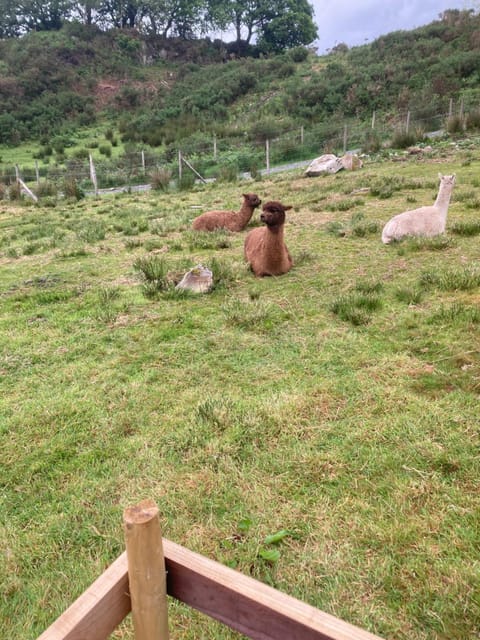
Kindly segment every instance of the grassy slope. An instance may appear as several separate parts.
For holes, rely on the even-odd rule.
[[[124,507],[150,496],[160,504],[165,537],[235,567],[327,611],[391,639],[471,639],[479,629],[478,474],[479,312],[478,237],[448,234],[449,242],[383,246],[379,239],[382,224],[395,212],[434,201],[438,172],[458,172],[448,225],[477,219],[480,155],[476,147],[470,152],[402,163],[368,164],[359,172],[306,180],[295,172],[247,185],[207,185],[189,193],[126,195],[41,208],[0,204],[1,254],[0,373],[1,477],[1,618],[6,621],[4,637],[34,638],[122,551],[121,515]],[[204,249],[187,228],[200,207],[236,206],[246,189],[293,204],[285,238],[298,265],[288,274],[276,279],[255,280],[242,263],[243,232]],[[216,257],[228,285],[198,299],[166,295],[147,300],[132,264],[148,247],[162,253],[173,271]],[[172,604],[172,639],[238,636]],[[367,290],[381,305],[353,324],[331,313],[332,303]],[[450,290],[424,282],[437,274],[462,274],[471,267],[476,281],[470,290]],[[266,535],[287,528],[279,561],[272,566],[257,556]],[[398,186],[389,199],[371,195],[361,188]],[[128,621],[114,637],[132,638]],[[252,520],[246,532],[239,531],[244,518]],[[409,305],[404,299],[421,295],[420,301]]]

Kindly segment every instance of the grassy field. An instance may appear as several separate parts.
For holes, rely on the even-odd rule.
[[[456,152],[452,149],[427,159],[410,156],[403,162],[367,162],[360,171],[307,180],[295,171],[253,182],[199,186],[188,192],[129,194],[37,205],[0,202],[0,417],[1,441],[0,466],[0,615],[3,638],[34,639],[123,551],[122,509],[147,497],[159,504],[165,537],[239,570],[341,618],[392,640],[465,640],[480,637],[480,505],[479,482],[480,408],[480,148]],[[243,263],[243,234],[192,235],[189,222],[203,209],[238,206],[245,191],[292,205],[284,236],[297,265],[280,278],[255,279]],[[438,189],[438,172],[458,174],[445,237],[383,246],[380,237],[383,224],[396,212],[433,202]],[[173,640],[230,639],[240,636],[172,602],[170,613]],[[209,295],[180,295],[172,286],[188,268],[200,262],[213,268],[216,285]],[[133,638],[129,620],[112,637]],[[285,532],[279,544],[268,544],[268,535]]]

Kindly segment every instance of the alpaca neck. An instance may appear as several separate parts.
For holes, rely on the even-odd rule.
[[[239,211],[235,215],[236,219],[240,222],[247,224],[251,218],[253,214],[254,208],[250,205],[244,202],[241,207]]]
[[[449,184],[441,183],[437,197],[434,206],[439,209],[442,213],[446,214],[448,209],[453,187],[453,184]]]
[[[274,251],[278,251],[278,247],[283,246],[284,230],[284,225],[266,226],[265,241],[265,247],[267,250],[271,249]]]

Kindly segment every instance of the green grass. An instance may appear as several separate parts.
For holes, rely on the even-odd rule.
[[[450,156],[443,162],[367,163],[361,171],[305,181],[297,172],[264,178],[259,188],[262,199],[278,199],[294,206],[287,218],[285,240],[297,263],[286,276],[256,280],[243,261],[244,233],[193,239],[189,222],[213,202],[234,201],[250,184],[210,184],[179,193],[152,192],[56,203],[55,208],[0,201],[0,547],[0,613],[5,638],[35,639],[123,550],[122,510],[147,497],[159,503],[164,536],[383,637],[404,640],[466,640],[476,636],[480,623],[478,520],[480,511],[478,406],[480,390],[478,236],[459,233],[441,252],[435,242],[401,254],[380,242],[381,225],[401,210],[413,190],[417,203],[431,202],[438,172],[457,172],[457,186],[471,184],[480,169],[478,160],[462,166],[460,157]],[[177,603],[170,603],[172,639],[235,638],[240,636]],[[199,262],[213,271],[215,288],[207,295],[176,295],[170,285]],[[361,219],[334,205],[340,194],[352,193],[372,183],[378,188],[364,200]],[[461,199],[450,203],[450,223],[472,220]],[[129,620],[113,637],[134,638]],[[343,235],[329,233],[329,222],[349,231]],[[146,295],[146,283],[153,282],[155,295]],[[366,233],[349,233],[360,222]],[[319,184],[325,197],[317,207]],[[268,540],[283,537],[273,549]]]

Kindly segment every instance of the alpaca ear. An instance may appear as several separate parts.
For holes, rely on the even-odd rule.
[[[443,179],[441,178],[443,177],[441,173],[439,171],[438,175],[439,179]]]
[[[293,209],[293,206],[289,205],[290,206],[284,206],[284,210],[287,211]]]

